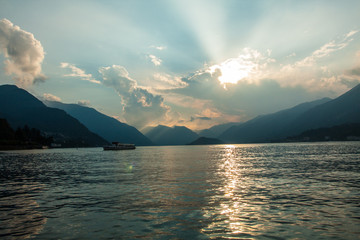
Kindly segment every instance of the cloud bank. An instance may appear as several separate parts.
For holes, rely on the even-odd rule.
[[[15,25],[7,19],[2,19],[0,22],[0,53],[3,53],[6,59],[4,62],[6,75],[14,75],[13,79],[17,85],[25,88],[35,83],[44,81],[47,77],[42,72],[41,65],[44,58],[44,51],[40,41],[36,40],[33,34],[20,29],[20,27]]]
[[[285,54],[281,57],[272,57],[273,51],[269,49],[261,51],[256,49],[246,48],[241,49],[236,56],[228,59],[217,64],[207,65],[185,76],[178,75],[168,71],[163,72],[164,68],[157,68],[144,82],[138,82],[130,77],[129,73],[125,67],[118,65],[99,68],[100,76],[97,80],[90,74],[70,63],[61,62],[61,67],[72,71],[65,76],[98,83],[113,88],[122,99],[118,102],[114,101],[113,106],[121,108],[120,120],[141,129],[150,125],[185,125],[193,129],[201,129],[227,122],[239,122],[248,120],[261,114],[267,114],[291,107],[302,102],[314,100],[323,97],[334,97],[346,91],[360,81],[360,51],[354,53],[349,46],[358,35],[358,31],[351,31],[331,41],[325,42],[304,55],[299,53]],[[358,61],[350,68],[348,62],[342,62],[336,57],[346,54],[352,58],[355,53]],[[156,67],[162,65],[161,59],[153,55],[147,55],[147,60],[151,60]],[[147,81],[148,85],[137,85]],[[343,65],[337,67],[338,63]]]

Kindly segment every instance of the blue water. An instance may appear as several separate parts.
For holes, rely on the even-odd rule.
[[[104,151],[100,148],[80,149],[60,149],[17,151],[5,151],[0,153],[0,239],[209,239],[360,239],[360,142],[335,142],[329,143],[304,143],[198,146],[139,147],[135,150],[123,151]]]

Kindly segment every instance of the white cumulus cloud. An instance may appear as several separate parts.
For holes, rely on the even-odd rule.
[[[123,66],[115,65],[107,67],[102,67],[98,70],[102,76],[104,85],[114,88],[121,97],[123,106],[123,116],[126,122],[140,129],[141,129],[148,125],[156,123],[164,118],[169,110],[169,107],[164,104],[164,100],[162,96],[153,94],[144,88],[138,86],[136,81],[130,78],[129,74]]]
[[[43,61],[45,53],[41,44],[34,36],[33,34],[23,30],[18,26],[15,25],[7,19],[2,19],[0,22],[0,53],[3,53],[5,57],[5,70],[8,75],[14,75],[14,79],[17,85],[24,87],[28,87],[36,82],[43,81],[47,78],[42,72],[41,65]]]

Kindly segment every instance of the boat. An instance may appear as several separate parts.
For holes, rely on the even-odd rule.
[[[106,146],[103,147],[104,150],[129,150],[136,149],[135,144],[122,143],[116,142],[112,142],[112,145]]]

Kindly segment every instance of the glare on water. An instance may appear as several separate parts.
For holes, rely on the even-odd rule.
[[[36,151],[17,151],[0,153],[0,237],[5,239],[46,238],[64,239],[68,238],[97,239],[101,238],[190,239],[292,239],[357,239],[359,235],[360,215],[360,142],[344,143],[279,144],[153,147],[140,147],[133,151],[104,152],[100,149],[67,149]]]

